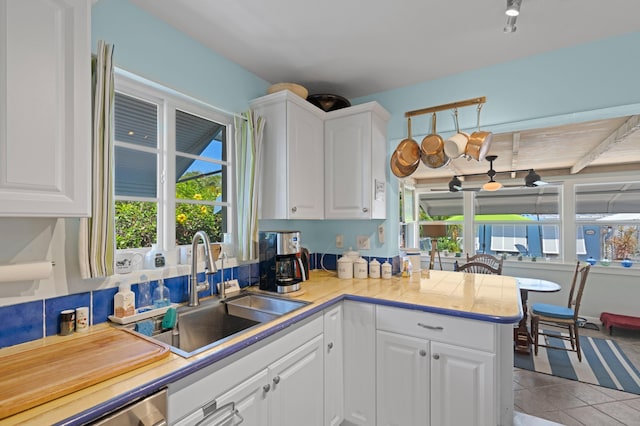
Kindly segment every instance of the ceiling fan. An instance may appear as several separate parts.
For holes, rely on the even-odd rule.
[[[536,187],[546,185],[549,183],[542,180],[539,174],[536,173],[534,169],[527,169],[503,171],[498,172],[493,167],[493,162],[497,159],[497,155],[488,155],[484,158],[490,163],[490,168],[486,173],[482,173],[458,175],[454,175],[448,185],[449,192],[472,191],[477,192],[482,190],[485,191],[495,191],[505,187],[514,187],[509,185],[505,185],[495,180],[495,176],[499,173],[511,173],[528,171],[528,173],[525,177],[525,183],[524,187]],[[460,177],[479,176],[486,175],[489,177],[489,181],[484,184],[479,188],[463,188]],[[522,187],[521,184],[515,187]]]

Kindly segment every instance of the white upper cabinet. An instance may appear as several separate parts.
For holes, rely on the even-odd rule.
[[[386,219],[386,125],[390,114],[375,101],[327,113],[325,124],[325,219]]]
[[[259,218],[264,219],[324,219],[324,162],[323,117],[325,113],[305,100],[288,91],[282,91],[259,98],[250,103],[255,115],[261,115],[265,120],[261,169]]]
[[[0,217],[77,217],[90,215],[91,113],[91,79],[90,2],[83,0],[0,0],[0,140]]]

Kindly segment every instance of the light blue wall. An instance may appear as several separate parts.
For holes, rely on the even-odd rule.
[[[637,88],[637,71],[640,67],[640,55],[635,54],[640,43],[639,32],[442,78],[407,87],[352,100],[353,104],[376,100],[392,114],[388,129],[388,155],[405,135],[406,123],[404,117],[405,111],[481,96],[487,96],[487,102],[482,111],[482,128],[496,133],[577,122],[640,112],[640,92]],[[117,66],[198,98],[217,107],[233,112],[245,111],[250,100],[263,95],[269,84],[124,0],[102,0],[92,7],[93,46],[99,38],[115,45],[114,58]],[[335,235],[341,233],[345,238],[345,247],[356,246],[356,235],[370,235],[372,250],[362,254],[387,257],[397,255],[398,227],[397,179],[387,170],[388,181],[387,202],[388,219],[384,221],[261,221],[262,229],[296,229],[302,232],[303,244],[313,252],[342,252],[335,248]],[[475,128],[476,114],[474,107],[460,110],[461,128]],[[421,137],[428,132],[427,116],[413,119],[414,137]],[[443,114],[439,119],[438,133],[445,135],[453,129],[453,123]],[[377,226],[384,222],[387,241],[382,245],[377,242]]]
[[[270,84],[180,32],[139,8],[126,0],[100,0],[92,8],[92,44],[94,52],[98,39],[114,45],[114,61],[116,66],[194,97],[211,105],[230,112],[241,112],[248,109],[248,100],[264,95]]]

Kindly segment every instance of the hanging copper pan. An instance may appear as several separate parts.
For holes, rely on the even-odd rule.
[[[398,149],[392,155],[390,161],[390,167],[394,175],[400,178],[404,178],[410,176],[418,167],[420,163],[418,160],[414,165],[410,166],[402,166],[398,159]]]
[[[440,136],[436,134],[436,114],[432,113],[432,133],[428,135],[422,140],[421,147],[421,160],[428,168],[439,168],[448,164],[450,159],[444,152],[444,141]]]
[[[472,133],[466,146],[465,153],[466,155],[471,157],[478,161],[483,160],[488,152],[492,141],[492,132],[480,131],[480,115],[482,104],[479,104],[477,110],[477,131]]]
[[[409,117],[407,121],[408,123],[408,137],[400,142],[396,149],[397,155],[397,161],[398,165],[404,168],[408,168],[413,166],[419,163],[420,159],[420,147],[416,141],[412,139],[411,128],[411,118]]]

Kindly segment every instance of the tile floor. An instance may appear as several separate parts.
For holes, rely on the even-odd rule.
[[[620,391],[521,369],[514,368],[514,401],[515,407],[514,426],[547,426],[557,424],[569,426],[602,426],[640,425],[640,395]],[[637,368],[640,368],[640,331],[614,329],[612,337],[604,330],[591,330],[587,328],[580,328],[581,334],[596,337],[614,339]],[[598,327],[602,328],[598,322]]]

